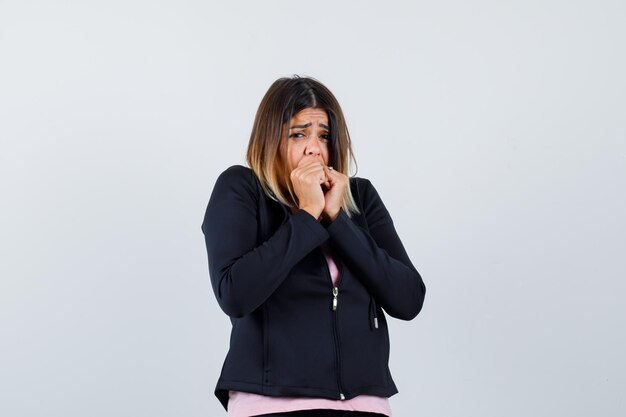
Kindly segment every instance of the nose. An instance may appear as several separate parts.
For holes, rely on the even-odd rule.
[[[312,137],[307,141],[307,145],[305,151],[305,155],[317,156],[321,154],[320,140],[316,137]]]

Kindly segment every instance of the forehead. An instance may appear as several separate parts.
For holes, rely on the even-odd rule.
[[[303,122],[308,123],[308,122],[315,123],[320,123],[327,124],[328,118],[326,111],[324,109],[316,108],[307,108],[302,110],[295,114],[290,122],[299,124]]]

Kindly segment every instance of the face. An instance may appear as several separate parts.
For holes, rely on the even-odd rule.
[[[328,165],[328,159],[330,143],[330,134],[328,118],[326,111],[318,108],[306,108],[299,112],[290,120],[287,133],[287,161],[290,173],[304,158],[318,158],[324,165]]]

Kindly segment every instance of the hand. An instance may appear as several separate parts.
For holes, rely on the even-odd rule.
[[[325,199],[322,184],[329,188],[331,188],[322,162],[319,158],[305,156],[299,162],[297,167],[291,172],[290,176],[293,188],[298,200],[299,208],[305,210],[317,220],[325,207]]]
[[[327,221],[334,221],[338,215],[342,206],[343,198],[346,188],[349,184],[349,179],[346,175],[336,171],[330,167],[324,166],[324,170],[328,179],[328,191],[324,194],[325,203],[322,214]]]

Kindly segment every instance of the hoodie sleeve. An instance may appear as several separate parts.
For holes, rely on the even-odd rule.
[[[250,313],[258,307],[270,296],[286,277],[293,266],[312,250],[329,238],[325,228],[306,211],[299,210],[288,218],[268,240],[259,245],[257,241],[258,193],[253,171],[241,166],[235,166],[226,170],[218,177],[209,201],[201,228],[205,237],[212,288],[222,310],[231,317],[241,317]]]
[[[331,244],[338,252],[342,259],[373,296],[377,302],[392,317],[410,321],[421,311],[425,295],[425,285],[420,275],[410,260],[397,234],[391,217],[374,187],[367,179],[357,179],[362,204],[361,209],[368,226],[366,230],[351,220],[342,209],[334,221],[327,226]]]

